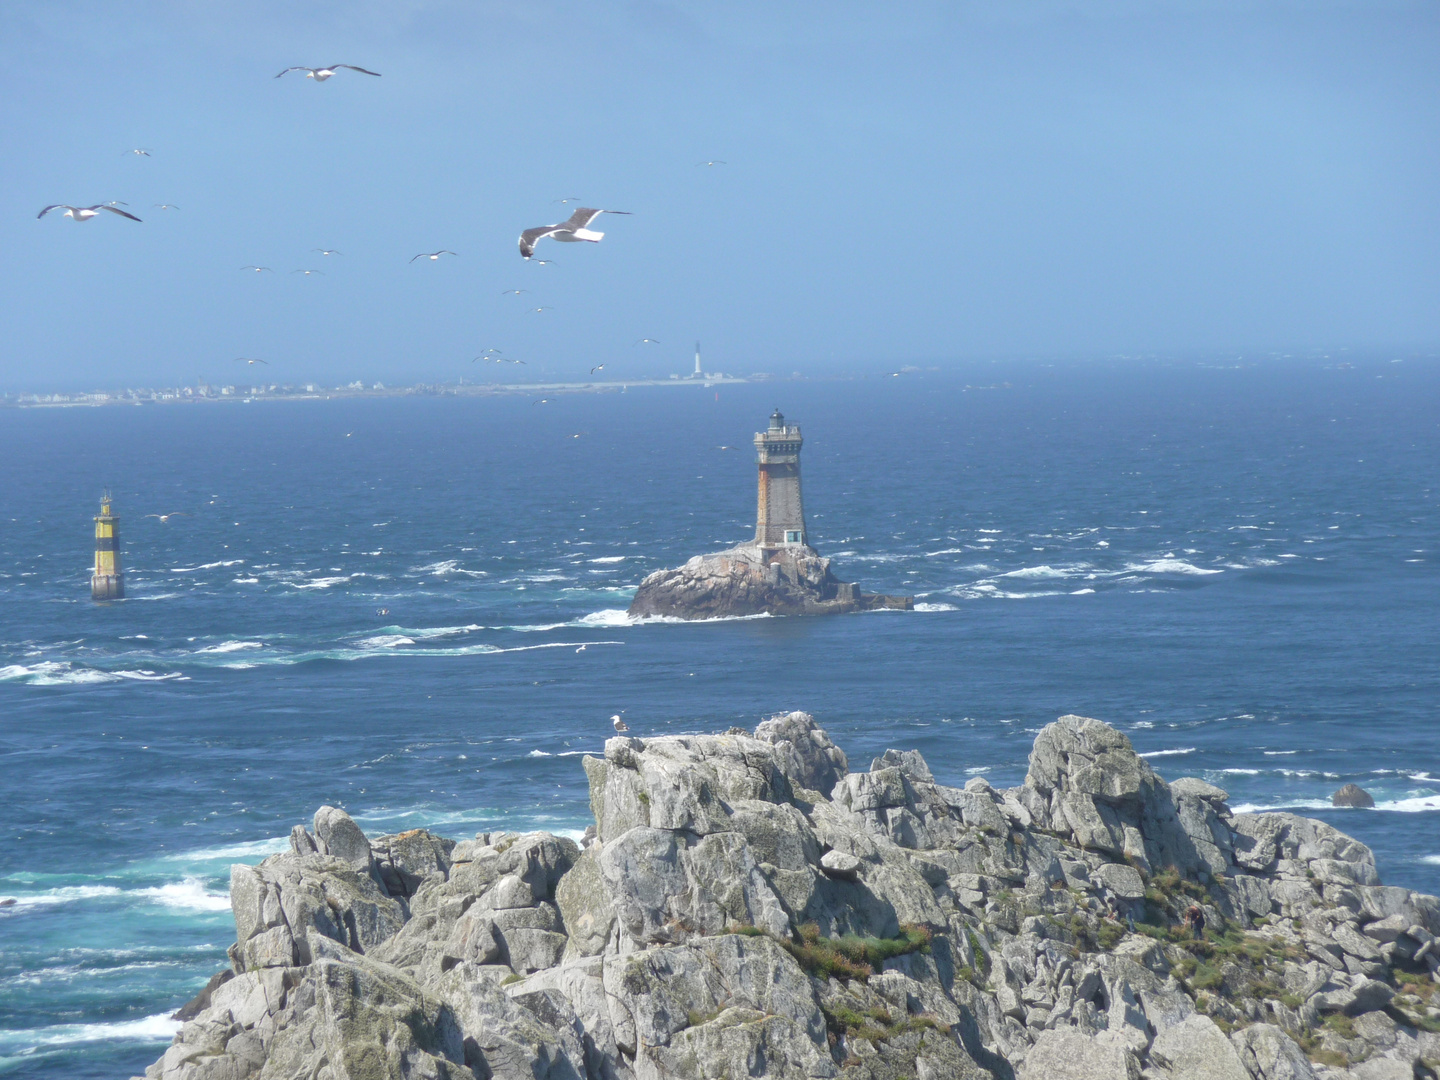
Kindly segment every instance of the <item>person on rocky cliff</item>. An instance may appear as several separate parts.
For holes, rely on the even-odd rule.
[[[1205,925],[1205,916],[1202,908],[1197,904],[1192,904],[1186,909],[1183,919],[1183,924],[1192,934],[1194,938],[1198,939],[1202,938]]]

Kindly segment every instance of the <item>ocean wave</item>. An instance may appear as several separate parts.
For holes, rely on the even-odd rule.
[[[200,862],[224,859],[247,858],[255,856],[263,857],[286,850],[288,846],[288,837],[274,837],[254,841],[242,842],[210,848],[204,848],[163,856],[160,861],[171,862]]]
[[[536,758],[546,758],[555,756],[551,753],[538,749],[531,749],[526,756]]]
[[[967,553],[967,549],[963,548],[948,548],[935,551],[925,552],[925,557],[930,558],[944,555],[957,554],[963,554]]]
[[[607,556],[588,559],[588,563],[603,564],[612,564],[625,561],[626,556]]]
[[[1258,775],[1260,770],[1252,768],[1237,768],[1226,768],[1218,770],[1218,773],[1226,775]]]
[[[1348,807],[1337,807],[1327,798],[1303,798],[1279,801],[1269,804],[1247,803],[1233,808],[1233,813],[1263,813],[1296,809],[1352,811],[1369,813],[1378,812],[1419,813],[1440,811],[1440,796],[1423,796],[1392,800],[1378,801],[1373,808]]]
[[[955,606],[950,604],[941,602],[937,603],[924,602],[913,605],[916,612],[932,612],[951,611],[958,610]]]
[[[328,588],[341,584],[348,584],[355,575],[325,577],[306,581],[285,582],[297,589],[321,589]]]
[[[1093,595],[1096,591],[1092,588],[1087,587],[1071,591],[1068,595]]]
[[[198,911],[229,911],[231,906],[228,894],[213,893],[206,889],[204,883],[197,878],[187,878],[179,882],[134,890],[131,895],[143,896],[165,907]]]
[[[1267,756],[1286,756],[1298,754],[1299,750],[1268,750],[1262,752]]]
[[[248,649],[263,648],[264,644],[260,642],[240,640],[228,640],[219,644],[205,647],[196,650],[195,655],[212,654],[224,654]]]
[[[412,645],[417,644],[413,638],[400,634],[382,634],[357,640],[356,645],[363,648],[372,649],[390,649],[405,645]]]
[[[1178,574],[1196,576],[1205,576],[1223,573],[1222,569],[1210,569],[1198,567],[1188,562],[1170,556],[1166,556],[1146,563],[1127,563],[1126,570],[1130,572],[1160,574]]]
[[[19,908],[34,906],[50,906],[75,902],[102,897],[120,896],[124,890],[114,885],[78,885],[60,887],[29,895],[11,894],[10,898],[16,900],[14,907]]]
[[[0,682],[12,681],[34,686],[82,685],[112,683],[126,680],[158,682],[162,681],[187,680],[188,676],[175,672],[157,672],[145,669],[123,669],[112,672],[61,661],[44,661],[32,665],[14,664],[0,668]]]
[[[172,1020],[169,1014],[157,1014],[152,1016],[119,1022],[63,1024],[29,1029],[13,1029],[0,1031],[0,1054],[40,1047],[123,1040],[160,1042],[171,1039],[182,1026],[182,1022]]]
[[[1000,574],[1001,578],[1044,579],[1069,578],[1088,571],[1090,567],[1083,565],[1076,567],[1062,567],[1058,568],[1043,564],[1039,566],[1023,568]]]
[[[1421,857],[1420,861],[1429,864],[1436,865],[1440,865],[1440,855],[1430,855]]]
[[[1187,748],[1176,748],[1159,750],[1138,754],[1139,757],[1148,759],[1159,757],[1177,756],[1186,755],[1195,752],[1196,747],[1189,747]]]
[[[470,570],[460,567],[457,560],[445,560],[434,563],[410,568],[411,573],[425,574],[430,576],[443,577],[453,575],[459,575],[476,577],[481,576],[488,576],[488,572],[481,570]]]
[[[224,560],[203,564],[192,567],[182,567],[172,568],[167,572],[172,573],[186,573],[226,567],[243,564],[246,560],[240,559],[233,560]]]

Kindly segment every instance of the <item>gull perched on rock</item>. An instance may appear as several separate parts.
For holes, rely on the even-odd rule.
[[[586,208],[578,208],[566,222],[553,225],[527,229],[522,232],[519,242],[520,253],[527,260],[533,256],[536,242],[547,236],[562,242],[599,242],[605,234],[586,228],[601,213],[627,214],[631,212]]]
[[[610,718],[614,729],[617,733],[622,733],[628,731],[628,726],[623,720],[621,714],[615,714]]]
[[[286,69],[275,76],[277,79],[292,71],[300,70],[307,72],[306,79],[314,79],[317,83],[325,81],[334,75],[339,69],[343,68],[356,71],[363,74],[379,77],[381,74],[349,64],[337,64],[319,68],[313,68],[302,66],[293,66]]]
[[[89,220],[97,216],[102,209],[137,222],[142,221],[138,217],[110,204],[98,204],[87,207],[77,207],[66,204],[51,204],[40,211],[36,218],[42,218],[51,210],[64,209],[64,216],[69,217],[78,222]]]

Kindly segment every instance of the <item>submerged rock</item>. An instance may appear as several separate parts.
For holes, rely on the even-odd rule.
[[[341,809],[321,807],[310,830],[296,825],[290,851],[232,869],[233,963],[176,1015],[186,1023],[147,1077],[157,1080],[400,1080],[657,1080],[734,1077],[950,1080],[1332,1080],[1434,1075],[1440,1052],[1422,983],[1440,981],[1440,899],[1380,885],[1370,850],[1326,824],[1288,814],[1232,814],[1224,791],[1193,777],[1165,782],[1111,726],[1066,715],[1038,735],[1023,786],[999,791],[981,779],[946,787],[915,750],[888,749],[860,774],[809,715],[789,712],[746,732],[607,741],[604,756],[584,758],[595,822],[584,849],[550,833],[483,833],[456,843],[422,830],[369,839]],[[1180,923],[1198,909],[1205,919],[1202,938]]]
[[[643,579],[629,608],[630,616],[665,616],[690,620],[755,615],[808,615],[886,609],[914,610],[914,598],[865,593],[852,583],[841,582],[830,570],[830,561],[808,546],[796,545],[775,549],[747,543],[714,555],[693,557],[681,568],[657,571]]]

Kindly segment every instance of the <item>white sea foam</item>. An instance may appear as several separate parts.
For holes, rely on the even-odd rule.
[[[1232,808],[1234,813],[1246,813],[1269,812],[1285,809],[1338,810],[1373,813],[1378,812],[1421,813],[1440,811],[1440,796],[1426,796],[1376,802],[1373,808],[1337,807],[1327,798],[1304,798],[1280,801],[1267,805],[1257,804],[1245,804]]]
[[[295,589],[322,589],[332,587],[336,585],[349,583],[353,575],[337,576],[324,577],[308,581],[289,582]]]
[[[591,563],[600,564],[611,564],[625,561],[626,556],[606,556],[586,560]]]
[[[1264,751],[1263,753],[1267,756],[1286,756],[1298,754],[1299,750],[1280,750],[1278,751]]]
[[[243,564],[245,560],[241,559],[235,559],[233,560],[225,560],[208,563],[192,567],[184,567],[172,568],[167,572],[174,573],[186,573],[226,567]]]
[[[956,606],[947,603],[939,602],[935,603],[927,602],[923,602],[914,604],[914,610],[917,612],[929,612],[952,611],[957,610]]]
[[[1127,563],[1126,570],[1131,572],[1160,574],[1211,575],[1223,573],[1223,570],[1198,567],[1188,562],[1168,556],[1145,563]]]
[[[1095,589],[1089,587],[1071,591],[1070,595],[1090,595],[1095,593]]]
[[[1258,775],[1260,770],[1252,768],[1226,768],[1218,770],[1221,774],[1232,775]]]
[[[544,758],[555,756],[553,754],[539,749],[533,749],[528,752],[527,757]]]
[[[134,891],[133,895],[143,896],[165,907],[201,911],[228,911],[231,906],[228,894],[209,892],[198,878],[187,878],[181,881]]]
[[[103,1023],[50,1025],[46,1027],[0,1031],[0,1054],[40,1047],[121,1040],[130,1040],[159,1042],[171,1039],[182,1026],[182,1022],[172,1020],[168,1014],[158,1014],[126,1021]]]
[[[101,897],[119,896],[123,890],[116,886],[108,885],[81,885],[61,887],[34,894],[14,896],[16,907],[47,906],[71,903]]]
[[[962,548],[947,548],[939,550],[925,553],[926,558],[954,554],[965,554],[968,549]]]
[[[1179,748],[1165,749],[1143,753],[1137,755],[1145,759],[1160,757],[1176,756],[1187,755],[1196,751],[1196,747],[1190,747],[1186,748]]]
[[[255,841],[242,842],[211,848],[205,848],[163,856],[161,861],[172,862],[199,862],[224,859],[231,859],[267,856],[288,849],[288,837],[274,837]]]
[[[16,664],[0,667],[0,682],[11,681],[37,686],[81,685],[110,683],[124,680],[145,681],[162,681],[185,680],[189,677],[179,673],[156,672],[146,669],[107,671],[66,662],[45,661],[30,665]]]
[[[1440,865],[1440,855],[1430,855],[1421,857],[1420,861],[1426,863],[1436,865]]]
[[[382,629],[397,633],[402,633],[419,640],[427,640],[465,634],[486,629],[480,624],[466,624],[462,625],[412,629],[400,627],[387,627]]]
[[[382,634],[361,639],[356,642],[358,647],[370,649],[392,649],[400,646],[417,644],[413,638],[400,634]]]
[[[445,560],[434,563],[410,568],[410,572],[440,577],[457,574],[467,576],[488,576],[488,572],[481,570],[470,570],[460,567],[457,560]]]
[[[1028,567],[1004,573],[998,576],[1005,578],[1034,579],[1060,579],[1072,577],[1084,572],[1090,568],[1084,566],[1074,567],[1052,567],[1044,564],[1034,567]]]
[[[239,640],[228,640],[219,644],[205,647],[196,650],[196,655],[207,654],[221,654],[235,652],[248,649],[260,648],[264,647],[262,642]]]

